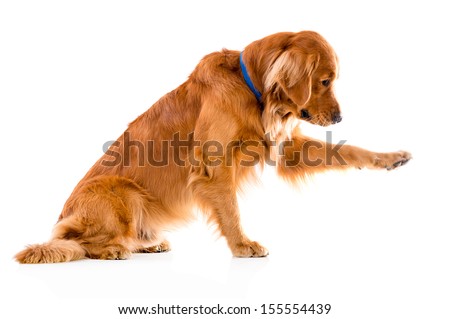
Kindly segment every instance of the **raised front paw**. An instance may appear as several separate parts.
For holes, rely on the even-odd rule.
[[[373,164],[374,168],[391,170],[404,165],[409,161],[412,157],[410,153],[405,151],[397,151],[399,152],[383,153],[375,153],[375,156],[373,160]]]
[[[232,247],[231,247],[233,255],[236,257],[264,257],[268,255],[268,250],[257,242],[255,241],[247,241],[236,244]]]

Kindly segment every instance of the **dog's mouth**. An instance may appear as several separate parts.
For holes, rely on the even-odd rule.
[[[339,123],[342,119],[340,113],[336,113],[330,118],[327,117],[322,114],[312,115],[311,115],[308,110],[304,109],[303,108],[300,112],[300,119],[304,120],[311,123],[312,124],[326,127],[330,125]]]

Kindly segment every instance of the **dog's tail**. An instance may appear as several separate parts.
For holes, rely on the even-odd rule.
[[[28,264],[47,263],[53,263],[73,261],[85,258],[86,252],[79,243],[74,240],[58,239],[53,239],[46,243],[27,246],[24,250],[16,254],[14,258],[20,263]]]

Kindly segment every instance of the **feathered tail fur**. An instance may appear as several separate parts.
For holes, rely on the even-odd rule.
[[[26,264],[49,263],[54,263],[72,261],[85,258],[85,251],[75,240],[54,239],[46,243],[30,245],[25,249],[15,255],[15,258],[18,262]]]

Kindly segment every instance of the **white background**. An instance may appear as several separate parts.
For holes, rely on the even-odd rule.
[[[0,288],[2,295],[0,313],[9,312],[8,318],[44,317],[73,318],[119,318],[116,306],[151,306],[156,304],[213,305],[218,302],[227,305],[247,305],[256,308],[263,303],[330,303],[333,308],[328,318],[449,318],[450,283],[448,182],[448,144],[450,54],[448,12],[443,1],[261,1],[2,1],[0,5],[0,83],[1,177]],[[103,143],[118,137],[130,122],[166,93],[182,83],[204,55],[222,48],[241,50],[252,41],[279,31],[319,31],[336,50],[341,62],[341,72],[336,89],[344,117],[343,123],[332,127],[333,138],[377,151],[409,150],[415,159],[397,171],[353,171],[320,175],[296,191],[277,179],[271,169],[264,171],[262,186],[252,187],[240,199],[244,228],[251,238],[259,241],[270,250],[270,257],[261,259],[234,259],[225,244],[203,220],[167,234],[174,249],[169,254],[135,255],[128,261],[84,261],[51,265],[18,265],[11,257],[26,245],[46,241],[63,205],[74,186],[101,154]],[[326,129],[305,125],[305,132],[323,139]]]

